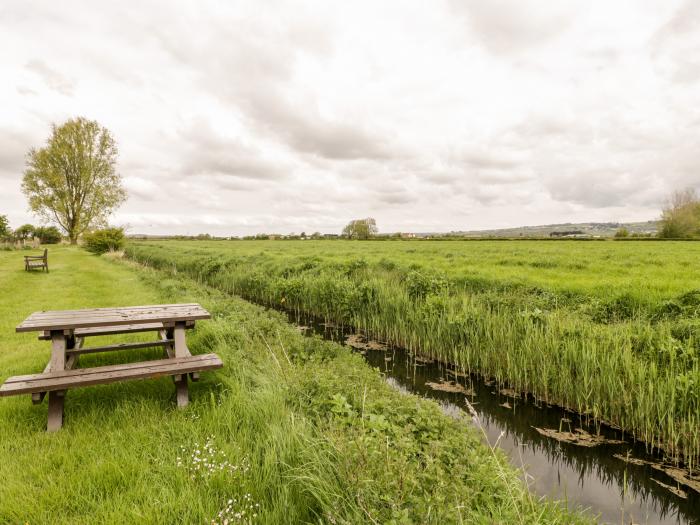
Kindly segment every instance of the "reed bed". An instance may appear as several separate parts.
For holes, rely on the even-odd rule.
[[[700,459],[700,294],[692,288],[694,273],[684,289],[678,282],[648,285],[655,290],[645,297],[634,276],[620,276],[622,294],[613,295],[597,289],[593,282],[567,290],[558,283],[549,290],[545,286],[511,279],[502,281],[431,267],[434,255],[419,243],[421,252],[412,259],[404,250],[397,262],[383,258],[319,256],[313,249],[296,247],[294,256],[282,257],[259,250],[261,243],[246,247],[243,243],[208,243],[148,242],[129,245],[126,256],[157,268],[183,273],[226,292],[236,294],[261,303],[319,317],[333,323],[355,326],[369,335],[424,355],[458,365],[467,371],[496,379],[501,385],[534,395],[540,402],[568,407],[596,421],[621,427],[649,447],[694,470]],[[327,242],[296,244],[342,250],[354,244],[369,250],[372,243]],[[409,243],[374,243],[384,250]],[[629,243],[607,243],[625,250],[629,250]],[[551,269],[539,253],[534,255],[543,267]],[[548,251],[566,244],[545,243]],[[659,257],[668,244],[657,246]],[[501,243],[504,257],[510,245]],[[603,275],[601,281],[608,281],[615,276]],[[510,253],[510,263],[519,259]]]

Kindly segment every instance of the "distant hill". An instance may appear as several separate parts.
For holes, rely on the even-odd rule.
[[[631,234],[656,235],[661,221],[646,221],[644,222],[620,223],[615,222],[597,223],[593,222],[587,223],[568,223],[517,227],[513,228],[486,230],[456,231],[450,233],[450,235],[469,237],[506,237],[510,238],[527,237],[613,237],[620,228],[626,228]]]

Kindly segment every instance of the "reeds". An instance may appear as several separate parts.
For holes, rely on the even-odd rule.
[[[186,274],[229,293],[237,294],[256,302],[316,316],[335,323],[355,326],[373,337],[496,379],[502,385],[532,394],[545,403],[566,406],[597,421],[619,426],[654,450],[660,450],[671,459],[684,462],[692,471],[700,459],[700,361],[697,342],[692,331],[685,337],[678,337],[678,323],[634,310],[635,300],[615,300],[596,310],[600,298],[568,297],[541,289],[523,295],[521,288],[488,286],[483,288],[454,278],[443,281],[445,276],[390,265],[351,261],[346,263],[302,257],[280,259],[261,254],[245,257],[236,256],[230,244],[220,243],[216,249],[195,250],[189,244],[135,243],[126,250],[129,257],[153,266]],[[608,320],[595,319],[600,312],[612,312]]]

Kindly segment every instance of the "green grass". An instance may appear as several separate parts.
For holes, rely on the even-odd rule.
[[[369,264],[380,263],[402,267],[413,265],[443,273],[449,278],[474,287],[540,287],[563,296],[577,295],[605,299],[631,295],[648,305],[675,298],[690,289],[700,288],[700,243],[688,242],[632,241],[618,242],[606,241],[389,241],[383,242],[303,241],[177,241],[178,250],[197,256],[208,257],[224,250],[228,256],[234,256],[242,262],[274,261],[281,265],[291,265],[300,261],[322,264],[341,264],[354,259],[365,259]],[[160,246],[162,242],[150,241],[145,244]]]
[[[394,391],[362,359],[339,345],[302,336],[279,315],[185,278],[91,255],[71,247],[50,248],[51,274],[24,273],[19,253],[0,252],[0,378],[41,371],[49,356],[48,345],[29,334],[14,334],[14,326],[35,310],[197,301],[213,312],[213,320],[200,323],[187,339],[193,353],[216,352],[224,359],[225,369],[205,375],[190,387],[191,404],[185,411],[174,408],[174,387],[170,378],[99,386],[68,392],[64,429],[52,435],[44,432],[47,405],[33,406],[28,396],[0,398],[0,523],[61,524],[136,523],[209,523],[230,500],[258,503],[256,519],[231,520],[243,523],[579,523],[587,520],[530,496],[502,456],[483,446],[469,424],[446,416],[435,403]],[[235,466],[204,475],[192,471],[192,455],[198,448],[203,456],[208,438],[216,464],[226,461]],[[83,356],[83,367],[126,359],[123,354]],[[138,358],[158,358],[156,351],[139,351]]]
[[[700,244],[680,242],[549,242],[545,241],[361,242],[207,242],[134,242],[127,251],[130,257],[159,268],[185,274],[230,293],[236,293],[262,303],[289,308],[358,327],[373,336],[497,379],[500,383],[533,394],[545,402],[568,406],[597,420],[621,426],[654,449],[662,449],[672,460],[683,460],[693,470],[700,459],[700,281]]]

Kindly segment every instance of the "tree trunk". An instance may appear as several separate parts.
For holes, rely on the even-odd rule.
[[[69,234],[70,244],[73,245],[77,245],[77,236],[75,236],[71,234],[70,236]]]

